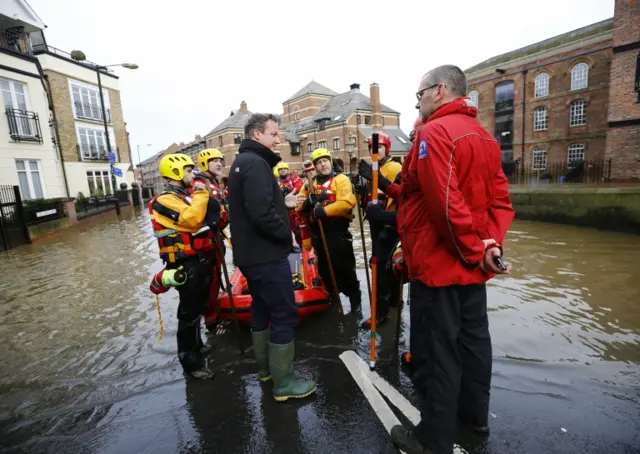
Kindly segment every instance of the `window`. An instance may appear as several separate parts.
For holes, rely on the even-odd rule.
[[[301,145],[297,143],[292,143],[291,146],[291,154],[294,155],[300,155],[300,153]]]
[[[0,79],[0,89],[4,101],[4,105],[8,120],[11,138],[15,140],[36,137],[38,128],[34,121],[37,116],[29,111],[29,105],[26,85],[16,81],[5,79]]]
[[[539,107],[534,110],[534,131],[540,131],[548,129],[548,109],[545,107]]]
[[[25,200],[41,199],[45,197],[43,187],[42,174],[40,170],[40,162],[37,160],[16,160],[16,165],[18,176],[21,196]]]
[[[513,161],[513,151],[512,147],[513,141],[513,132],[514,110],[513,106],[514,98],[514,85],[512,81],[505,81],[495,86],[495,137],[500,145],[503,161],[508,162]]]
[[[576,100],[571,103],[570,112],[570,126],[577,126],[586,124],[586,105],[584,100]]]
[[[548,96],[549,92],[549,76],[545,73],[541,73],[536,77],[535,82],[535,87],[534,94],[535,98],[538,98]]]
[[[575,166],[579,162],[584,160],[584,144],[573,144],[568,147],[568,167],[571,168]]]
[[[79,144],[81,153],[83,159],[94,159],[107,160],[107,147],[105,137],[104,130],[100,128],[82,127],[78,127]],[[111,144],[114,144],[113,136],[111,134]]]
[[[547,151],[539,148],[533,148],[533,170],[545,170],[547,167]]]
[[[309,142],[307,146],[307,151],[308,153],[312,153],[313,149],[313,143],[311,142]]]
[[[319,141],[317,145],[317,148],[325,148],[326,150],[327,146],[327,142],[325,141]]]
[[[333,150],[339,150],[340,148],[340,139],[338,138],[334,138],[333,141]]]
[[[372,117],[368,115],[365,115],[364,121],[365,125],[371,125],[372,123]]]
[[[318,121],[318,127],[320,131],[324,131],[326,127],[327,121],[327,119],[322,119]]]
[[[575,65],[571,71],[571,90],[575,90],[587,88],[588,84],[588,65],[585,63],[580,63]]]
[[[105,170],[91,170],[86,172],[89,188],[89,192],[91,195],[95,191],[100,191],[104,194],[112,193],[112,186],[109,171]]]
[[[335,116],[332,120],[333,121],[337,121],[341,119],[342,117],[342,115],[337,115],[339,116]]]
[[[223,147],[223,138],[224,137],[220,136],[219,135],[218,142],[219,147]]]
[[[98,89],[87,86],[82,86],[72,83],[71,87],[74,109],[76,117],[99,121],[103,121],[102,106],[100,100],[100,95]],[[108,102],[108,93],[103,89],[105,108],[108,123],[111,123],[111,117]]]
[[[293,121],[299,121],[300,119],[299,107],[298,109],[297,105],[294,109],[293,114]]]
[[[513,110],[514,94],[514,85],[512,81],[506,81],[497,85],[495,89],[495,111]]]
[[[361,117],[362,116],[358,115],[357,114],[356,119],[357,124],[361,124]]]
[[[242,142],[243,138],[243,134],[239,133],[235,133],[234,132],[233,137],[234,144],[239,144]]]
[[[479,105],[479,100],[478,93],[475,89],[468,94],[468,96],[472,101],[475,105],[477,108]]]

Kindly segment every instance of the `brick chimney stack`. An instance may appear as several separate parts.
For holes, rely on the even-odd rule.
[[[243,112],[247,112],[247,103],[244,101],[242,101],[240,107],[240,111]]]
[[[372,83],[370,86],[370,98],[372,114],[372,121],[373,127],[377,130],[382,130],[382,116],[380,98],[380,92],[379,87],[377,83]]]

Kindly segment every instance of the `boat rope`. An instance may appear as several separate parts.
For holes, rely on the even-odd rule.
[[[158,342],[161,342],[163,335],[163,329],[164,331],[160,304],[159,299],[159,295],[156,294],[156,306],[158,314],[159,326],[159,331]]]

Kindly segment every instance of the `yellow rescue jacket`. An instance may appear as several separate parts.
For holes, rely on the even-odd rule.
[[[389,158],[390,159],[380,166],[380,171],[381,175],[391,182],[393,183],[398,175],[402,170],[402,165],[399,163]],[[387,198],[385,205],[385,209],[388,211],[397,211],[397,205],[395,200],[391,198]]]
[[[318,182],[318,176],[314,177],[312,192],[322,198],[318,205],[324,207],[327,217],[341,217],[349,219],[353,219],[353,209],[356,205],[356,199],[352,189],[352,184],[348,177],[343,174],[338,174],[325,180],[321,183]],[[308,185],[304,185],[300,191],[300,195],[307,197],[309,190]],[[302,204],[296,208],[300,212],[303,208]]]

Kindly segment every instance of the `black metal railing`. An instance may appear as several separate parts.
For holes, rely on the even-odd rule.
[[[611,158],[607,159],[566,161],[546,162],[529,163],[523,166],[520,161],[503,162],[503,169],[508,179],[511,184],[535,185],[558,184],[596,184],[609,182],[611,178]]]
[[[48,53],[62,57],[66,59],[75,61],[77,63],[87,67],[94,70],[100,65],[88,60],[79,61],[72,58],[71,54],[67,52],[46,44],[33,44],[33,51],[35,54]],[[106,68],[101,68],[100,71],[101,73],[110,74],[114,74],[113,70]]]
[[[32,55],[32,51],[28,35],[24,30],[24,26],[18,26],[16,27],[11,27],[0,30],[0,47],[12,50],[23,54]]]
[[[8,120],[10,136],[13,141],[18,142],[25,141],[43,143],[38,114],[34,112],[10,108],[6,108],[5,112]]]
[[[49,221],[65,217],[63,203],[62,199],[37,199],[37,200],[24,201],[23,206],[25,222],[29,225],[37,225]]]
[[[10,186],[2,185],[0,188],[0,251],[5,251],[31,242],[29,231],[25,221],[22,201],[20,191],[18,186]]]

